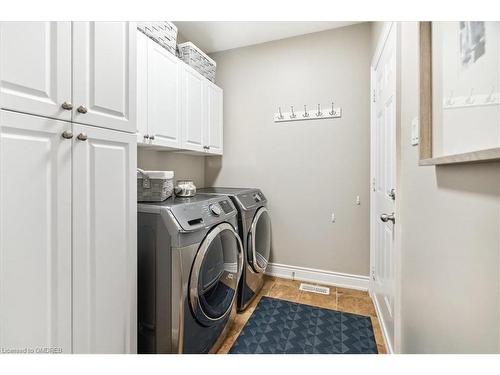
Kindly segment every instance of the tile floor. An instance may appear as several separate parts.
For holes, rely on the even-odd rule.
[[[296,281],[272,277],[266,277],[263,289],[246,310],[245,312],[237,315],[234,322],[229,331],[226,339],[220,348],[217,354],[224,354],[228,353],[262,296],[267,296],[305,304],[324,308],[353,313],[366,316],[370,316],[373,327],[379,354],[385,354],[386,352],[380,327],[372,301],[367,292],[330,286],[330,295],[323,295],[299,290],[300,281]]]

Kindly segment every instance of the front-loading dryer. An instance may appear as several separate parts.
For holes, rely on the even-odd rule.
[[[262,288],[264,281],[264,276],[269,260],[271,249],[271,222],[267,206],[267,200],[260,189],[252,188],[239,188],[213,187],[200,189],[199,191],[205,194],[210,194],[216,196],[229,196],[236,207],[238,211],[238,219],[239,233],[243,243],[244,249],[244,265],[240,283],[238,290],[238,311],[244,311],[253,299]]]
[[[243,246],[237,231],[237,210],[229,197],[199,194],[191,198],[172,198],[160,203],[138,203],[138,353],[211,353],[216,351],[223,341],[236,310],[237,289],[243,266]]]

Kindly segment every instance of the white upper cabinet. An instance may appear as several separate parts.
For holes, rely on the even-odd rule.
[[[138,94],[137,111],[137,140],[139,145],[163,149],[185,150],[195,154],[212,155],[222,155],[223,149],[223,91],[218,87],[168,51],[142,33],[137,31],[137,90]]]
[[[132,134],[74,124],[73,155],[73,342],[74,353],[136,353],[136,271],[137,265],[136,216],[136,135]]]
[[[134,22],[73,22],[73,100],[75,109],[73,118],[74,122],[129,132],[136,132],[136,102],[137,98],[136,83],[136,66],[137,62],[136,51],[136,27]]]
[[[47,117],[70,121],[72,116],[71,103],[72,98],[71,85],[71,22],[0,22],[0,76],[1,102],[2,108]]]
[[[63,353],[71,353],[71,209],[72,141],[61,136],[71,136],[71,123],[2,110],[0,114],[0,314],[0,348],[60,348]]]
[[[183,65],[182,80],[182,148],[188,150],[201,152],[205,152],[204,135],[206,116],[205,78],[200,75],[187,65]]]
[[[167,147],[180,148],[181,132],[181,64],[180,60],[158,44],[148,38],[148,130],[149,136],[153,144]]]
[[[144,143],[149,143],[148,124],[148,42],[149,38],[140,31],[136,32],[137,38],[137,113],[137,133],[138,137],[137,142]]]
[[[207,81],[206,84],[206,109],[207,113],[206,118],[206,126],[204,134],[205,144],[205,148],[208,153],[213,154],[222,155],[223,151],[223,90],[211,82]]]

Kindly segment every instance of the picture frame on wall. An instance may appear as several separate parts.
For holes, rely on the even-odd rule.
[[[456,22],[420,22],[420,152],[419,165],[434,165],[496,161],[500,160],[500,22],[466,21]]]

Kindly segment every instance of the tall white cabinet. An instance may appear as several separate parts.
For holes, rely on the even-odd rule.
[[[80,123],[129,132],[136,132],[136,66],[137,62],[136,43],[136,32],[135,23],[127,22],[73,22],[73,100],[75,109],[73,113],[73,121]]]
[[[51,349],[65,353],[136,353],[136,96],[136,50],[135,25],[125,22],[107,23],[27,22],[22,24],[2,22],[0,26],[0,247],[0,348],[36,350]],[[75,114],[82,103],[87,107],[87,113]]]
[[[65,353],[71,353],[72,291],[71,243],[72,199],[71,187],[72,169],[72,142],[61,137],[62,132],[71,132],[71,123],[6,111],[1,111],[0,116],[0,313],[0,347],[14,349],[46,347],[60,348]]]
[[[76,353],[129,353],[135,351],[136,268],[136,154],[136,143],[134,135],[110,130],[74,124],[73,167],[73,301],[73,348]],[[80,135],[88,137],[85,141],[79,140]]]
[[[72,104],[71,75],[72,67],[71,44],[71,22],[2,22],[0,37],[0,55],[2,59],[0,66],[0,92],[2,108],[41,116],[70,121],[72,117]]]

